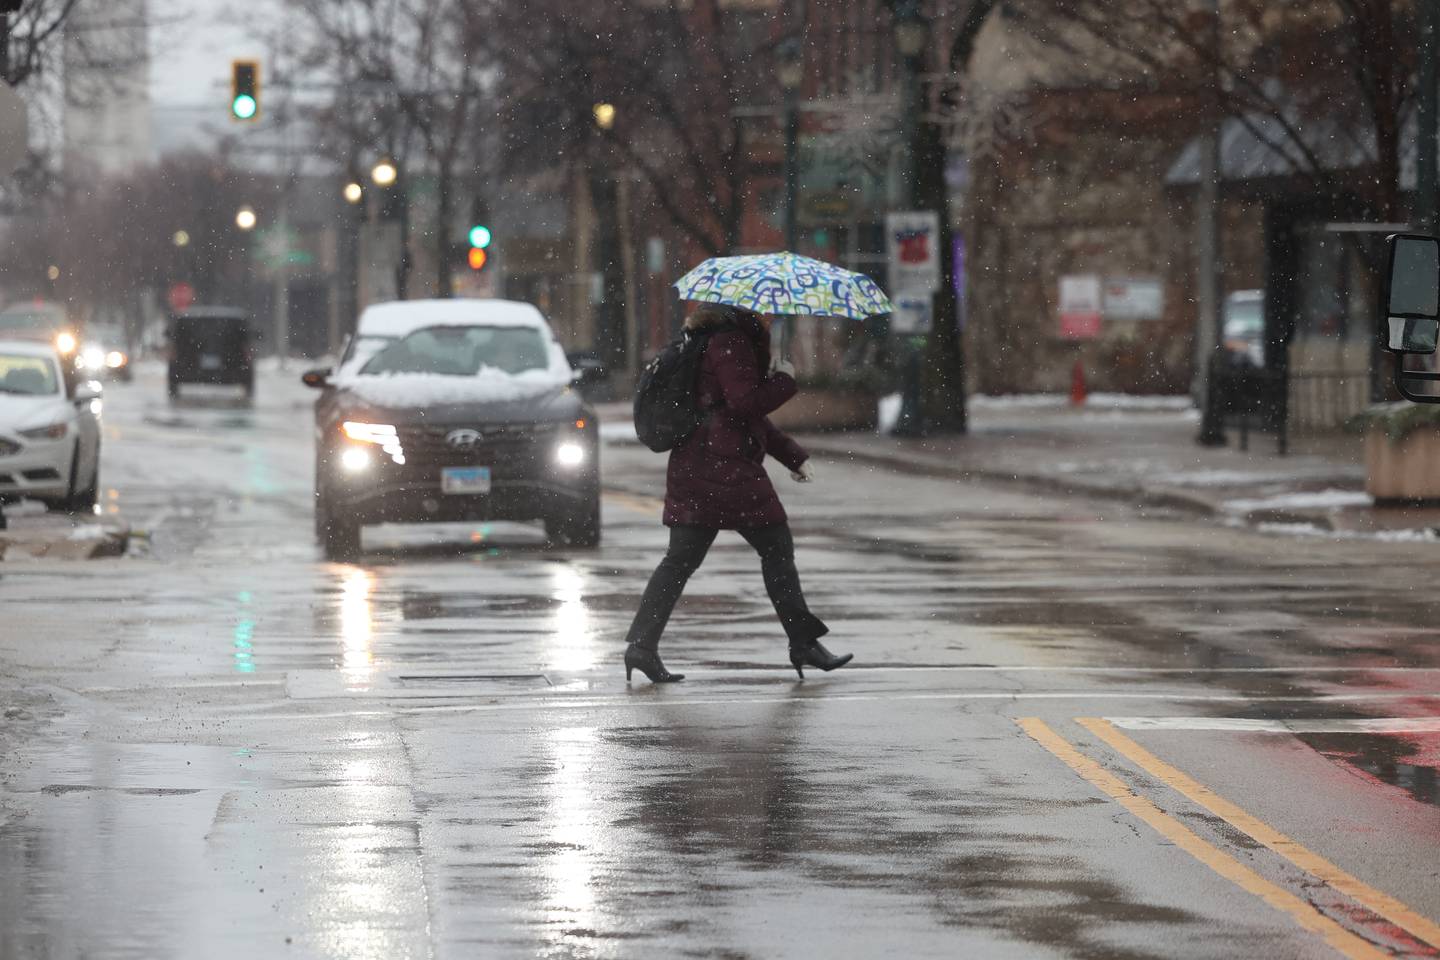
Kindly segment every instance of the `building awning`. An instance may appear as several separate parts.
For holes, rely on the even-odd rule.
[[[1337,172],[1356,169],[1375,162],[1375,148],[1373,130],[1357,131],[1337,117],[1282,122],[1280,118],[1266,113],[1227,117],[1221,129],[1220,159],[1222,183],[1306,175],[1317,163],[1322,170]],[[1164,178],[1167,186],[1191,186],[1199,183],[1204,138],[1198,137],[1185,144]],[[1413,122],[1402,123],[1399,168],[1401,190],[1413,190],[1415,185],[1415,135]]]

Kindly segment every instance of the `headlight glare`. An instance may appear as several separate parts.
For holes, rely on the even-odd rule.
[[[117,368],[124,365],[127,361],[125,354],[119,351],[110,351],[105,357],[105,364],[111,368]]]
[[[359,447],[346,447],[340,455],[341,466],[347,471],[354,472],[362,471],[369,467],[371,460],[371,455],[366,449]]]
[[[584,462],[586,453],[584,447],[579,443],[572,441],[567,441],[560,444],[556,451],[556,459],[563,466],[571,467],[579,465]]]

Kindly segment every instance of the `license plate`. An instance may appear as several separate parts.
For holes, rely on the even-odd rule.
[[[205,354],[200,357],[200,365],[202,370],[218,370],[221,366],[221,359],[218,355]]]
[[[442,494],[488,494],[491,490],[491,467],[445,467],[441,471]]]

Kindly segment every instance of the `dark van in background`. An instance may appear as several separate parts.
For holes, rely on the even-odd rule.
[[[238,385],[248,400],[254,397],[254,346],[257,336],[249,316],[241,309],[226,307],[197,307],[172,316],[167,327],[168,355],[168,394],[172,399],[178,396],[182,384]]]

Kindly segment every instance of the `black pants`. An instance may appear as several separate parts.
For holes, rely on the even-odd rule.
[[[708,527],[671,526],[670,544],[666,554],[650,579],[627,637],[628,642],[650,650],[657,649],[660,637],[689,578],[700,566],[719,531]],[[759,553],[765,586],[792,646],[804,646],[828,633],[826,625],[808,609],[795,565],[793,539],[787,523],[766,527],[742,529],[737,531]]]

